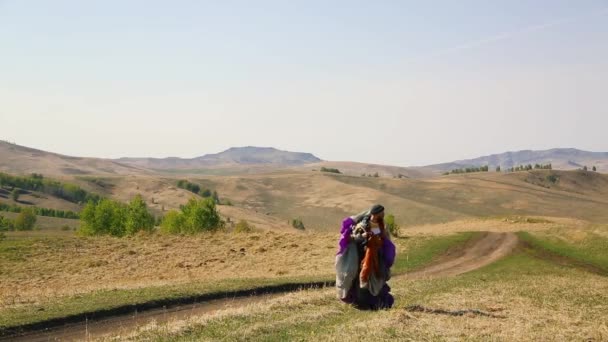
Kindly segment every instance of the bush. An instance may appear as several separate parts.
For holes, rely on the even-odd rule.
[[[161,222],[161,226],[160,230],[162,233],[173,234],[177,234],[181,232],[181,228],[184,224],[183,217],[180,212],[175,210],[171,210],[165,215]]]
[[[248,233],[252,232],[255,228],[254,226],[249,224],[246,220],[240,220],[236,225],[234,229],[234,232],[239,233]]]
[[[335,168],[331,168],[321,167],[320,171],[322,172],[326,172],[331,173],[341,174],[341,172],[340,170]]]
[[[302,230],[306,229],[305,228],[305,227],[302,220],[298,218],[291,220],[291,222],[292,226],[297,229]]]
[[[26,231],[33,230],[34,226],[36,222],[37,218],[33,210],[29,208],[24,208],[15,219],[13,224],[15,230]]]
[[[555,184],[559,181],[559,177],[558,176],[554,174],[551,174],[546,176],[547,181],[551,182],[551,183]]]
[[[155,221],[153,216],[150,213],[147,208],[147,206],[141,195],[137,195],[129,204],[127,208],[127,220],[125,226],[126,234],[130,235],[135,233],[139,231],[145,231],[150,232],[153,230]]]
[[[389,232],[392,236],[398,237],[399,235],[399,226],[395,223],[395,219],[394,215],[390,214],[384,218],[385,227]]]
[[[165,216],[161,225],[161,230],[163,233],[178,234],[193,234],[205,231],[212,231],[223,228],[224,224],[217,210],[215,201],[211,198],[200,200],[195,198],[191,198],[186,205],[182,206],[180,212],[174,210],[169,212]]]
[[[0,215],[0,231],[10,231],[14,230],[14,224],[13,220],[4,217]]]
[[[11,197],[13,201],[18,202],[20,194],[20,193],[19,189],[15,188],[16,189],[13,189],[11,193]]]
[[[110,235],[120,237],[126,235],[132,235],[141,230],[150,231],[153,229],[154,219],[152,215],[148,212],[146,204],[138,194],[128,205],[107,199],[103,199],[97,203],[90,201],[81,212],[81,222],[80,232],[85,235]]]
[[[592,169],[592,171],[596,172],[597,170],[596,166],[593,166]]]
[[[201,190],[199,185],[194,183],[192,183],[186,180],[180,180],[177,182],[177,186],[180,188],[187,190],[196,194],[199,194],[200,190]]]

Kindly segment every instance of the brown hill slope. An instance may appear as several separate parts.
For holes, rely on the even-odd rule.
[[[61,176],[96,174],[120,174],[124,175],[145,173],[146,171],[140,168],[122,164],[108,159],[72,157],[40,150],[0,141],[0,171],[19,174],[41,173],[46,175]]]

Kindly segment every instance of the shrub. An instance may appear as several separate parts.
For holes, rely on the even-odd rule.
[[[551,183],[555,184],[559,181],[559,177],[558,176],[554,174],[551,174],[546,176],[547,181],[551,182]]]
[[[19,189],[15,188],[16,189],[13,189],[11,193],[11,197],[13,201],[18,202],[20,194],[20,193]]]
[[[194,183],[192,183],[186,180],[180,180],[176,183],[178,187],[189,191],[196,194],[199,194],[200,190],[201,190],[199,185]]]
[[[33,210],[29,208],[24,208],[17,216],[14,221],[14,229],[21,231],[33,230],[34,226],[36,222],[37,218]]]
[[[0,215],[0,231],[10,231],[14,230],[14,224],[13,220],[4,217]]]
[[[125,224],[126,234],[130,235],[135,233],[139,231],[145,231],[150,232],[153,230],[155,221],[153,216],[150,213],[147,208],[147,206],[141,195],[137,195],[129,204],[127,208],[127,220]]]
[[[161,231],[165,233],[178,234],[193,234],[205,231],[212,231],[223,228],[224,224],[217,210],[215,201],[211,198],[200,200],[195,198],[191,198],[186,205],[181,207],[181,212],[173,211],[169,212],[165,217],[161,226]]]
[[[161,222],[161,226],[160,230],[162,233],[173,234],[179,234],[183,225],[183,218],[179,211],[171,210],[165,215]]]
[[[596,172],[597,170],[596,166],[593,166],[592,169],[592,171]]]
[[[335,168],[333,168],[321,167],[320,171],[322,172],[326,172],[331,173],[341,174],[341,171],[339,169]]]
[[[384,220],[385,224],[385,228],[389,231],[390,234],[396,237],[400,236],[399,235],[399,226],[395,223],[395,219],[394,215],[390,214],[386,216]]]
[[[240,220],[236,225],[234,229],[234,232],[239,233],[248,233],[252,232],[255,228],[254,226],[249,224],[246,220]]]
[[[291,225],[295,228],[300,230],[304,230],[305,228],[305,227],[302,220],[298,218],[291,220]]]

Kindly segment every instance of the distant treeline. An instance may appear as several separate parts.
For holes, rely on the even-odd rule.
[[[454,169],[449,172],[445,172],[444,175],[455,174],[473,173],[480,172],[488,172],[489,168],[487,165],[486,166],[476,167],[470,167],[466,168]]]
[[[202,189],[198,184],[190,182],[186,180],[179,180],[177,183],[177,187],[187,190],[191,192],[199,195],[205,198],[212,198],[217,203],[221,202],[220,201],[217,191],[213,191],[209,189]]]
[[[543,169],[552,170],[552,164],[550,163],[548,164],[535,164],[534,166],[531,164],[524,165],[520,165],[516,167],[512,167],[506,170],[509,172],[516,172],[527,171],[535,169]]]
[[[8,187],[40,192],[66,200],[73,203],[97,202],[102,198],[98,195],[90,193],[76,185],[68,183],[61,183],[61,182],[44,178],[42,174],[38,174],[34,173],[29,176],[14,176],[0,172],[0,187]]]
[[[514,167],[509,168],[504,171],[508,172],[514,172],[527,171],[535,169],[545,169],[552,170],[552,164],[548,164],[534,164],[536,165],[529,164],[525,165],[521,165]],[[481,172],[489,172],[489,166],[485,166],[454,169],[448,172],[445,172],[444,175],[455,174],[459,174]],[[496,172],[501,172],[501,167],[497,165]]]
[[[55,209],[34,207],[23,207],[0,202],[0,211],[19,213],[26,209],[31,209],[34,213],[36,215],[49,217],[53,217],[69,219],[79,219],[79,214],[72,211],[67,210],[67,211]]]

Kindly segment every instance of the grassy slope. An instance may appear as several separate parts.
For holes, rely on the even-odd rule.
[[[307,227],[317,229],[330,229],[342,218],[378,202],[383,203],[404,227],[431,223],[442,223],[459,219],[513,215],[529,215],[578,218],[595,222],[608,222],[608,211],[604,210],[608,203],[608,176],[597,174],[592,175],[574,171],[568,172],[552,171],[560,176],[558,184],[549,183],[546,178],[550,171],[538,171],[507,174],[488,173],[446,176],[427,179],[407,179],[375,178],[327,174],[315,172],[301,173],[285,173],[231,177],[193,177],[188,179],[209,188],[217,189],[221,195],[231,199],[236,205],[287,220],[297,217],[302,218]]]
[[[194,340],[257,340],[262,341],[309,340],[340,341],[346,336],[359,340],[505,340],[583,340],[587,339],[602,340],[608,336],[608,282],[606,278],[573,269],[565,269],[519,253],[477,271],[449,279],[417,280],[397,279],[392,284],[396,300],[396,309],[377,312],[362,312],[337,302],[331,290],[291,294],[271,301],[261,306],[227,310],[210,317],[194,319],[187,324],[170,324],[134,333],[133,339],[185,341]],[[410,304],[420,304],[435,308],[456,309],[475,308],[504,315],[505,319],[465,316],[457,317],[419,313],[408,313],[403,309]]]
[[[142,303],[154,300],[176,298],[198,294],[218,293],[278,284],[317,281],[332,281],[334,276],[332,266],[292,276],[277,275],[264,278],[255,277],[243,278],[230,277],[213,280],[199,280],[160,286],[145,286],[129,289],[116,288],[112,289],[99,289],[70,296],[60,296],[56,298],[33,298],[31,302],[10,305],[11,296],[7,293],[4,297],[5,307],[0,309],[0,327],[4,327],[35,322],[51,318],[110,308],[130,304]],[[421,237],[405,239],[397,239],[398,257],[394,269],[395,273],[402,273],[421,266],[431,261],[436,256],[472,237],[473,233],[459,234],[435,237]],[[13,265],[21,265],[30,261],[35,253],[36,246],[50,242],[42,238],[20,239],[9,244],[0,242],[0,258],[8,261]],[[61,245],[61,248],[69,250],[72,240],[68,239],[62,242],[52,242]],[[2,267],[0,271],[0,277],[11,278],[10,269]],[[331,256],[335,252],[334,248],[325,259],[334,260]],[[41,270],[44,276],[49,275],[48,270]]]
[[[527,242],[534,248],[548,251],[557,255],[571,259],[590,265],[608,272],[608,235],[601,235],[592,231],[554,231],[550,232],[534,232],[536,233],[521,232],[518,234],[521,239]]]

